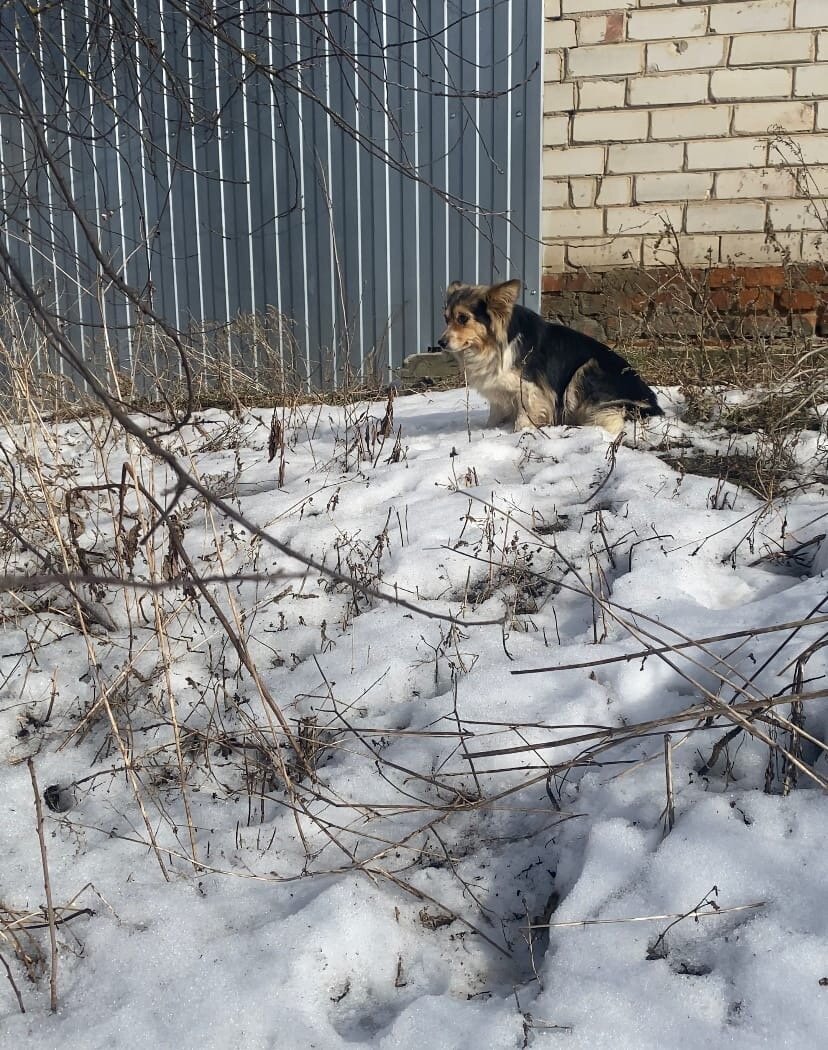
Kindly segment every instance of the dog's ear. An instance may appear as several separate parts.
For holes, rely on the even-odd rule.
[[[485,296],[487,306],[492,313],[510,313],[522,289],[522,282],[516,278],[503,283],[491,286],[487,291]]]
[[[463,282],[455,280],[450,283],[446,289],[445,296],[446,301],[455,293],[464,286]]]

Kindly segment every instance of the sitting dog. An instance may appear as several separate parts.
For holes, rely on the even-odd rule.
[[[488,287],[453,282],[446,290],[445,328],[438,345],[450,351],[464,370],[469,384],[484,396],[491,406],[487,426],[513,425],[516,431],[530,426],[559,425],[598,425],[617,435],[627,419],[663,415],[654,393],[622,357],[597,340],[562,325],[548,323],[531,310],[515,304],[522,287],[518,279]]]

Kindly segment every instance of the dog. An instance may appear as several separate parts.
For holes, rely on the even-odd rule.
[[[617,436],[628,419],[663,415],[654,393],[626,360],[599,341],[567,327],[545,321],[536,313],[515,303],[523,287],[517,279],[490,286],[469,285],[455,280],[446,289],[445,310],[446,328],[438,342],[441,348],[450,352],[464,370],[468,384],[481,393],[491,406],[487,426],[513,425],[515,430],[548,425],[598,425]]]

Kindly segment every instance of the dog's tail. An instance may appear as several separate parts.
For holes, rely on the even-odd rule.
[[[663,416],[664,412],[655,399],[649,400],[641,400],[626,398],[601,401],[601,407],[613,408],[617,409],[626,410],[642,417],[652,417]]]

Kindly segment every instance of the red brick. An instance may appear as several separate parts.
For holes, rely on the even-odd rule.
[[[557,274],[553,275],[544,275],[542,279],[542,292],[559,292],[563,289],[563,284],[567,276],[566,274]]]
[[[721,312],[727,312],[732,310],[735,301],[732,292],[722,287],[711,292],[709,299],[709,303],[712,308]]]
[[[785,309],[797,311],[808,311],[813,310],[817,307],[819,300],[817,296],[810,292],[801,290],[785,289],[779,293],[778,300],[779,306]]]
[[[824,285],[828,284],[828,267],[824,266],[814,265],[805,268],[802,274],[803,283],[817,285]]]
[[[618,42],[623,39],[625,16],[625,11],[614,11],[607,15],[604,42]]]
[[[737,283],[738,279],[736,272],[732,267],[719,267],[710,271],[708,282],[711,288],[731,287]]]
[[[565,290],[576,292],[600,292],[603,288],[603,279],[599,276],[593,276],[588,273],[571,273],[566,275]]]
[[[739,273],[746,287],[781,288],[785,286],[785,275],[782,266],[774,266],[772,267],[753,267],[739,268]]]
[[[738,295],[739,307],[762,311],[767,311],[773,307],[774,299],[774,294],[772,288],[762,287],[747,287],[739,290]]]

